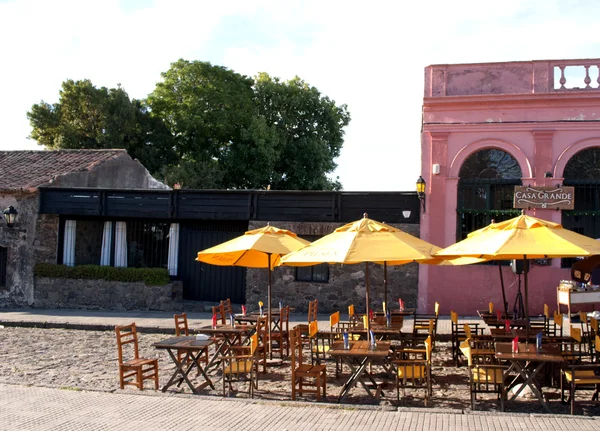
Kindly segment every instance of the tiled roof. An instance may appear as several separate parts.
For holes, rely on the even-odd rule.
[[[122,157],[130,157],[124,149],[110,149],[108,150],[70,150],[48,151],[0,151],[0,190],[14,190],[25,189],[30,190],[50,184],[57,177],[71,173],[91,170],[100,164],[111,159]]]

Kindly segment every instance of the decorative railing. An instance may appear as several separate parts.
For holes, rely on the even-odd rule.
[[[592,60],[575,60],[555,62],[550,63],[553,69],[554,86],[553,91],[581,91],[600,90],[600,60],[596,59]]]

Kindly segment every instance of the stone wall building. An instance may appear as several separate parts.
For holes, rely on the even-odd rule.
[[[141,188],[166,189],[168,187],[154,179],[138,161],[131,158],[125,150],[64,150],[60,151],[0,151],[0,210],[11,206],[18,211],[16,224],[10,228],[2,221],[0,225],[0,307],[35,306],[34,267],[37,262],[56,263],[57,259],[59,231],[59,216],[50,214],[39,214],[39,187],[54,187]]]

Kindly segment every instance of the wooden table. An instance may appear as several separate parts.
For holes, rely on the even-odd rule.
[[[205,352],[213,342],[212,340],[199,340],[194,336],[186,336],[182,337],[176,337],[167,339],[153,344],[153,348],[166,350],[174,363],[176,368],[168,383],[162,389],[163,393],[178,380],[178,387],[184,380],[188,386],[194,394],[198,394],[200,390],[209,385],[214,390],[214,385],[206,373],[198,359],[205,353]],[[194,386],[188,376],[195,367],[205,380],[205,382],[198,386]],[[186,354],[180,363],[178,359],[177,351],[185,351]]]
[[[535,344],[531,344],[519,343],[519,353],[512,353],[512,343],[496,343],[496,359],[510,361],[510,365],[504,374],[504,380],[506,383],[512,374],[514,377],[509,384],[505,385],[507,391],[512,387],[519,383],[519,379],[522,379],[522,384],[507,402],[514,401],[525,387],[529,387],[545,410],[549,413],[552,413],[543,395],[542,387],[536,379],[538,372],[548,363],[563,363],[564,360],[560,352],[560,347],[551,345],[544,346],[540,352],[536,352]]]
[[[349,342],[350,348],[345,350],[343,341],[335,341],[328,352],[332,357],[339,358],[350,367],[351,373],[348,379],[344,385],[337,401],[341,402],[348,394],[358,381],[368,394],[377,399],[382,392],[381,387],[368,372],[368,366],[372,364],[373,360],[381,360],[387,362],[389,358],[390,342],[377,342],[373,348],[368,341],[363,340]],[[368,381],[372,384],[376,391],[374,395],[371,390],[368,385]]]
[[[223,356],[229,346],[238,345],[244,345],[255,330],[255,326],[253,325],[239,324],[232,327],[230,324],[222,324],[215,327],[210,326],[202,327],[196,330],[197,333],[209,335],[213,337],[214,342],[218,343],[214,353],[206,367],[208,371],[212,366],[217,366],[221,363],[219,357]]]

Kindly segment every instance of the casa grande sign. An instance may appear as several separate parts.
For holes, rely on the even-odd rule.
[[[542,186],[538,187],[526,186],[515,186],[514,193],[514,202],[513,207],[516,209],[538,208],[547,209],[557,209],[572,210],[574,207],[574,187],[550,187]]]

